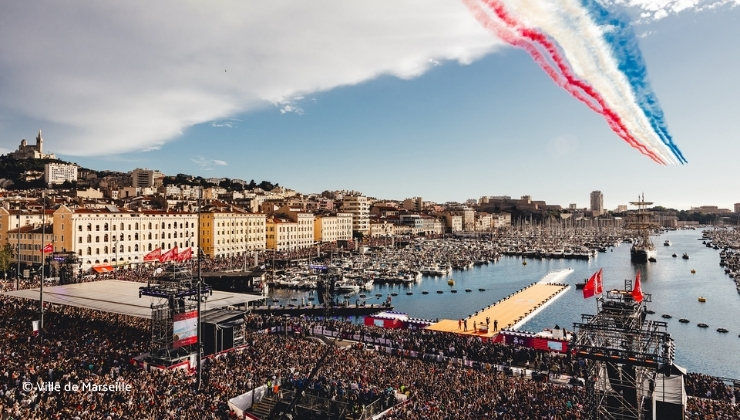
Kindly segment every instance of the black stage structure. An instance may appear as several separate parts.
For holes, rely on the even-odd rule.
[[[586,400],[587,418],[597,420],[684,419],[686,397],[683,380],[684,370],[674,365],[675,344],[667,330],[666,322],[647,319],[647,302],[651,302],[651,294],[645,294],[642,302],[634,301],[632,294],[632,280],[625,280],[624,290],[611,290],[597,300],[598,313],[594,315],[582,315],[582,323],[574,323],[574,341],[572,348],[576,357],[584,360],[586,371]]]
[[[189,269],[173,263],[164,267],[159,275],[152,278],[148,284],[139,288],[139,297],[146,296],[158,298],[160,302],[151,304],[151,328],[152,334],[151,347],[155,352],[164,349],[170,349],[183,347],[194,352],[197,351],[198,320],[200,307],[198,299],[199,297],[205,301],[212,291],[209,285],[198,281]]]

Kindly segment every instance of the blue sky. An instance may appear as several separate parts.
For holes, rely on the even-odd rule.
[[[166,2],[142,15],[146,2],[112,6],[78,1],[63,5],[42,2],[42,8],[10,4],[0,19],[0,153],[14,150],[23,137],[32,142],[39,127],[43,130],[46,150],[88,168],[128,171],[140,167],[204,176],[267,180],[306,193],[337,189],[354,189],[379,198],[402,199],[418,195],[437,202],[460,201],[485,195],[530,195],[553,204],[587,206],[590,190],[602,190],[608,209],[635,199],[640,192],[657,204],[679,208],[702,205],[728,207],[740,200],[740,177],[735,176],[738,151],[736,116],[740,86],[736,74],[740,58],[740,10],[735,3],[696,1],[619,2],[609,8],[630,13],[655,93],[661,102],[669,129],[689,164],[660,166],[621,141],[600,117],[554,84],[524,51],[508,47],[481,28],[460,3],[435,1],[420,11],[418,2],[376,2],[371,6],[324,0],[308,6],[282,2],[260,7],[224,2],[209,6],[195,2],[181,8]]]

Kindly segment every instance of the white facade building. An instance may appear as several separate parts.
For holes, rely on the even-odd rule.
[[[45,167],[44,175],[46,184],[52,186],[50,185],[62,184],[66,181],[73,182],[77,182],[78,168],[76,165],[55,163],[47,163]]]

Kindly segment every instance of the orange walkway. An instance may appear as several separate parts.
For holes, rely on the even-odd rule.
[[[511,328],[521,321],[542,305],[554,298],[568,286],[561,284],[545,284],[535,283],[522,290],[487,307],[477,311],[477,313],[467,318],[467,331],[459,327],[459,320],[442,320],[426,328],[430,330],[448,332],[486,337],[492,337],[498,332],[494,330],[494,320],[498,320],[498,329],[505,328]],[[490,318],[489,331],[473,331],[474,322],[478,328],[486,323],[486,317]]]

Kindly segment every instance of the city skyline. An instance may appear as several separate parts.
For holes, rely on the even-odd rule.
[[[361,191],[368,196],[400,200],[418,195],[435,202],[462,201],[490,195],[529,196],[547,203],[588,207],[589,192],[602,190],[606,210],[634,201],[640,193],[657,205],[681,209],[710,204],[731,209],[739,199],[726,195],[738,189],[732,156],[740,150],[733,140],[732,109],[737,109],[738,82],[733,74],[738,58],[725,52],[740,48],[737,2],[696,2],[680,7],[670,2],[632,2],[628,9],[608,1],[609,9],[630,14],[651,79],[672,133],[689,163],[682,166],[659,166],[622,142],[601,118],[553,84],[523,51],[510,48],[483,30],[461,2],[433,3],[421,10],[411,1],[350,6],[327,0],[311,7],[278,3],[269,6],[235,5],[207,8],[196,4],[177,9],[165,3],[151,11],[152,19],[144,19],[144,2],[125,5],[47,4],[41,9],[16,4],[0,17],[0,67],[5,75],[0,84],[0,154],[14,151],[22,139],[32,140],[39,128],[44,131],[45,149],[61,159],[99,170],[130,171],[138,167],[199,176],[265,180],[306,193],[345,189]]]

